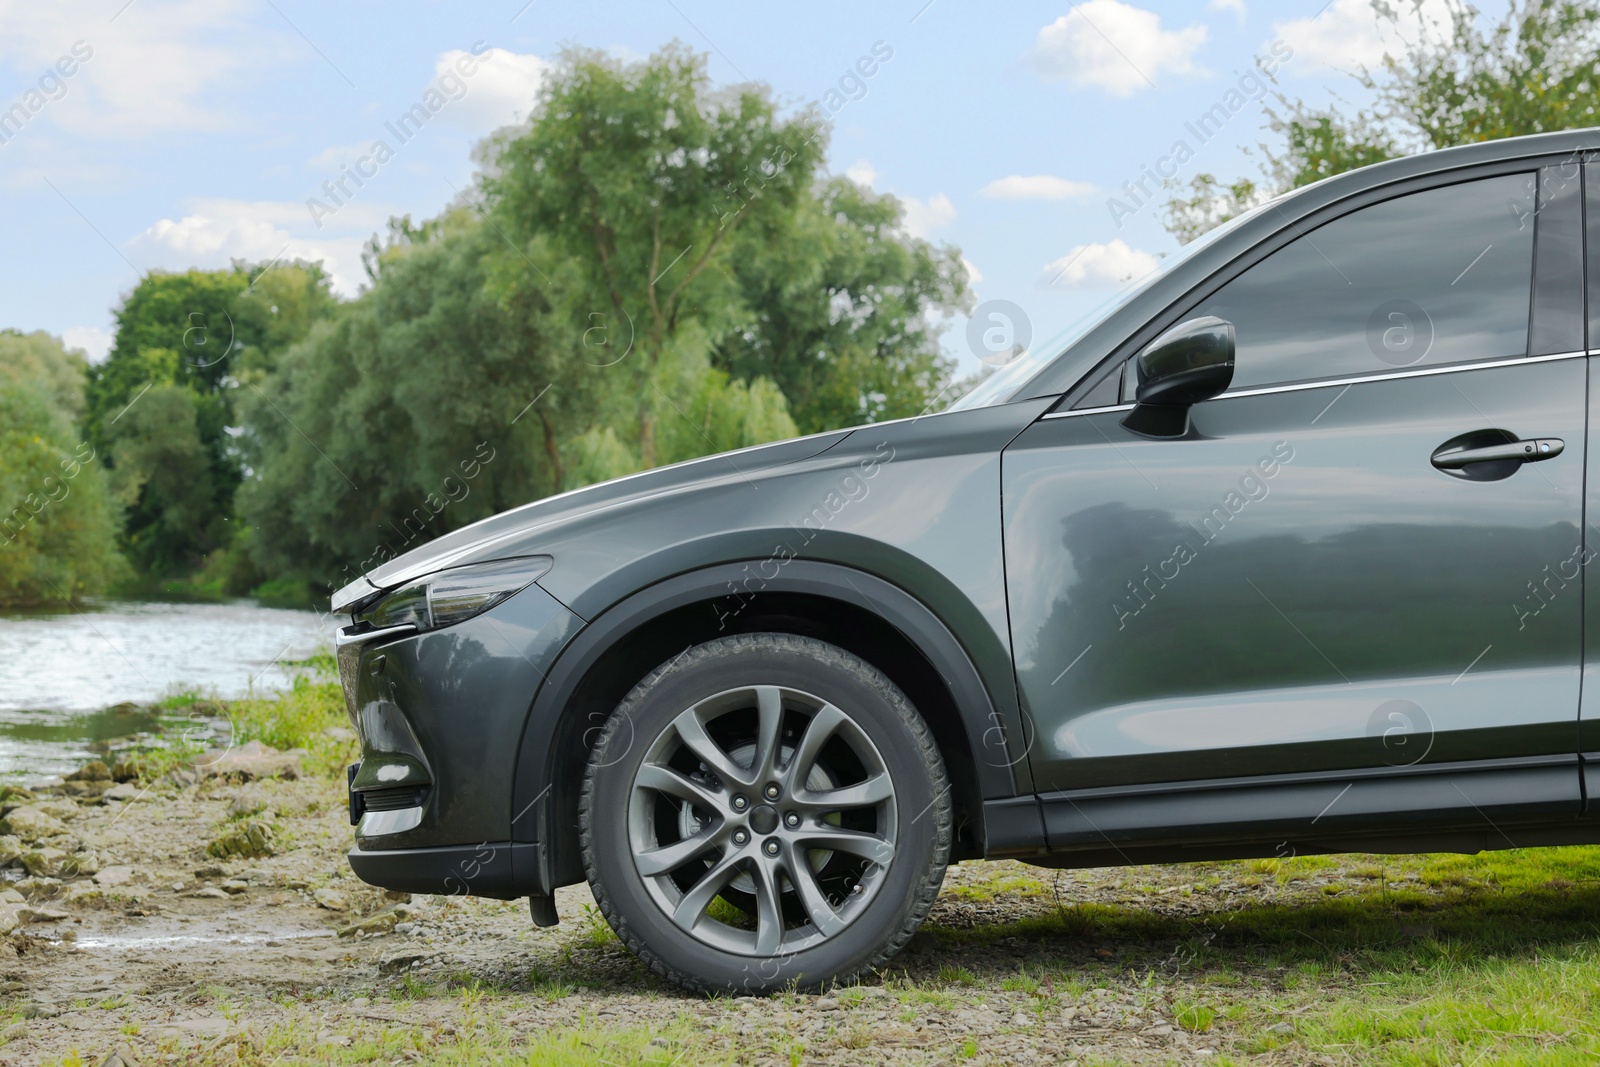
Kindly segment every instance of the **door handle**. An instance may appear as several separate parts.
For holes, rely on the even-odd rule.
[[[1564,451],[1564,440],[1553,438],[1515,440],[1483,447],[1467,448],[1447,444],[1431,456],[1432,465],[1443,471],[1458,471],[1473,464],[1494,462],[1517,461],[1526,463],[1552,459]]]

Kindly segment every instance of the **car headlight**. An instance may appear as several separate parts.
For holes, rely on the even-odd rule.
[[[527,587],[550,570],[554,560],[547,556],[531,556],[475,564],[438,572],[388,594],[371,607],[356,616],[356,622],[375,631],[409,624],[419,631],[434,630],[456,624],[491,609]]]

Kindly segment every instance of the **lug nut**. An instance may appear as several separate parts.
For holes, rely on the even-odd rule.
[[[779,852],[779,844],[777,840],[773,839],[769,839],[766,843],[764,847],[765,852],[770,856],[776,856]]]
[[[744,811],[748,805],[747,799],[741,795],[735,795],[731,800],[731,806],[736,811]]]
[[[749,835],[745,830],[739,829],[733,833],[732,838],[735,844],[739,845],[743,845],[748,841]]]
[[[764,793],[768,800],[775,800],[779,798],[781,794],[780,787],[775,783],[770,783],[765,788]]]
[[[785,820],[786,825],[791,829],[798,828],[801,822],[801,819],[798,813],[791,812],[786,815]]]

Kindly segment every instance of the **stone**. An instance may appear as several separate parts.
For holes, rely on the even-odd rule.
[[[54,790],[61,795],[77,797],[98,797],[111,787],[111,783],[107,781],[96,781],[74,780],[64,782]]]
[[[190,895],[197,898],[214,899],[229,899],[229,894],[222,889],[210,886],[206,886],[195,891]]]
[[[330,887],[323,887],[314,891],[313,898],[318,906],[328,910],[337,911],[346,911],[350,907],[347,898],[339,891]]]
[[[273,855],[276,850],[276,834],[268,823],[258,820],[249,820],[244,822],[230,825],[207,845],[206,853],[219,858],[228,858],[232,857],[253,858]]]
[[[63,874],[69,854],[59,848],[49,847],[43,847],[23,853],[20,864],[34,877],[58,877]]]
[[[109,1053],[101,1062],[100,1067],[139,1067],[139,1062],[131,1049],[126,1046],[118,1046]]]
[[[112,767],[112,775],[114,780],[119,783],[134,783],[139,779],[144,776],[149,767],[148,761],[132,758],[134,759],[118,760]]]
[[[68,913],[41,907],[25,905],[17,909],[18,917],[22,923],[46,923],[63,921],[70,917]]]
[[[21,904],[26,903],[26,897],[15,889],[8,887],[0,890],[0,903],[15,904]]]
[[[110,801],[123,802],[133,801],[141,795],[142,791],[138,785],[130,780],[112,786],[100,795],[102,802]]]
[[[103,762],[97,759],[90,761],[77,770],[65,776],[65,781],[101,781],[108,782],[112,781],[112,773],[110,768]]]
[[[230,895],[236,895],[244,893],[248,890],[249,886],[248,882],[242,879],[232,878],[223,880],[220,884],[220,888]]]
[[[67,833],[67,828],[61,820],[40,809],[36,804],[15,809],[0,820],[0,834],[14,835],[25,842],[36,842],[44,838]]]
[[[20,914],[20,908],[13,903],[0,904],[0,935],[8,934],[15,930],[22,922]]]
[[[61,865],[61,874],[69,876],[87,876],[95,874],[99,868],[99,856],[92,851],[85,850],[67,855]]]
[[[0,867],[17,866],[24,851],[21,839],[14,835],[0,836]]]
[[[374,934],[387,933],[395,929],[399,917],[392,908],[358,920],[336,930],[337,936],[342,938],[365,934]]]
[[[128,865],[114,865],[101,868],[94,876],[94,881],[103,887],[115,887],[130,884],[133,880],[135,868]]]
[[[387,957],[379,962],[379,973],[383,975],[393,975],[402,974],[410,970],[417,965],[432,958],[430,954],[414,952],[410,953],[402,953]]]
[[[55,818],[64,822],[77,818],[81,811],[79,805],[75,802],[63,800],[46,800],[30,806],[35,810]]]
[[[257,739],[241,745],[228,748],[211,749],[195,759],[194,768],[199,777],[222,776],[236,776],[245,780],[279,777],[297,779],[301,774],[300,757],[293,751],[284,753],[265,745]]]
[[[253,791],[247,789],[242,791],[230,801],[227,815],[228,819],[237,819],[260,814],[265,814],[268,810],[268,804],[265,798]]]

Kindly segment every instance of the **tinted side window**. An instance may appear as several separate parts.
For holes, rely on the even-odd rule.
[[[1490,178],[1411,194],[1355,211],[1302,235],[1228,284],[1191,314],[1221,316],[1236,325],[1238,349],[1234,389],[1330,377],[1527,354],[1533,259],[1536,176],[1529,174]]]

